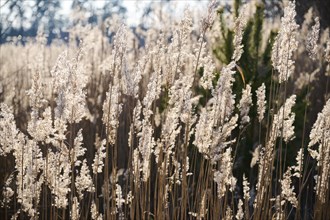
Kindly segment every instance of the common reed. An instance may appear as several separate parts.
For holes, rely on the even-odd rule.
[[[221,9],[212,1],[198,22],[187,8],[179,22],[164,21],[159,25],[133,30],[114,19],[107,21],[115,31],[110,43],[105,36],[105,23],[95,28],[79,21],[70,31],[70,42],[46,45],[45,36],[41,31],[37,39],[22,46],[19,42],[1,45],[0,80],[0,154],[2,169],[0,178],[2,191],[0,215],[7,219],[202,219],[330,219],[329,203],[330,153],[330,106],[328,86],[321,92],[323,107],[315,122],[309,116],[314,110],[311,99],[316,83],[323,79],[329,80],[329,30],[320,30],[319,18],[299,26],[295,20],[295,3],[290,1],[285,7],[276,36],[268,48],[266,38],[259,38],[255,54],[256,76],[248,76],[244,63],[249,49],[246,39],[253,17],[262,6],[251,3],[238,8],[238,14],[227,12],[228,26],[221,26]],[[270,72],[265,73],[269,80],[258,80],[264,64],[260,57],[269,51]],[[214,46],[217,42],[228,42],[232,40],[221,52],[227,52],[227,62],[220,62]],[[303,58],[313,67],[303,72],[297,61]],[[274,28],[270,25],[257,30],[266,32]],[[302,120],[297,122],[298,115],[303,115]],[[248,137],[253,139],[252,143],[247,142]],[[309,33],[299,37],[304,31]],[[143,44],[138,39],[143,36]],[[299,122],[302,129],[297,129]]]

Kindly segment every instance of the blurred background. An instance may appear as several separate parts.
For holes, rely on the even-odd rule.
[[[23,42],[29,37],[36,37],[39,29],[47,35],[49,45],[53,39],[58,38],[67,40],[69,32],[68,30],[76,24],[78,20],[83,20],[92,26],[101,25],[114,17],[132,28],[139,26],[148,26],[148,23],[152,21],[156,5],[171,11],[174,16],[179,16],[186,7],[207,6],[208,1],[150,1],[96,0],[51,0],[47,1],[41,0],[0,0],[1,4],[0,19],[1,19],[0,28],[1,35],[0,42],[3,43],[10,41],[11,37],[20,36]]]
[[[12,37],[20,36],[19,40],[24,43],[28,38],[37,36],[38,29],[42,31],[47,35],[48,45],[56,37],[67,41],[70,27],[74,26],[78,19],[83,19],[87,23],[91,25],[102,25],[108,19],[116,17],[132,28],[139,26],[147,28],[148,24],[153,21],[153,15],[156,9],[156,5],[167,9],[174,16],[179,16],[186,7],[195,8],[205,8],[209,1],[207,0],[159,0],[155,1],[145,0],[140,1],[126,0],[31,0],[0,0],[0,43],[11,41]],[[303,16],[311,6],[315,9],[321,18],[321,27],[327,27],[330,23],[330,1],[324,0],[296,0],[298,16],[298,22],[303,22]],[[282,14],[281,8],[282,0],[259,0],[264,3],[268,17],[275,17]],[[234,0],[220,0],[219,3],[223,5],[230,11]],[[239,0],[242,4],[249,1]],[[250,0],[257,2],[258,0]]]

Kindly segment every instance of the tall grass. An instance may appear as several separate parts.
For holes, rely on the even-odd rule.
[[[36,39],[23,46],[18,42],[1,45],[0,112],[1,201],[0,215],[7,219],[215,219],[330,219],[329,203],[330,153],[330,105],[328,89],[319,90],[323,107],[315,120],[310,116],[317,107],[311,105],[314,85],[329,77],[329,30],[324,30],[320,35],[319,20],[307,21],[301,27],[296,23],[294,2],[286,6],[273,44],[269,45],[262,34],[270,31],[273,25],[261,27],[262,6],[251,4],[241,7],[237,16],[226,14],[233,27],[225,27],[217,16],[223,16],[212,2],[199,23],[186,11],[181,21],[164,24],[134,31],[114,20],[110,22],[117,30],[110,43],[105,36],[105,24],[95,27],[85,26],[73,27],[70,33],[70,42],[47,45],[42,31]],[[248,54],[246,37],[251,29],[251,19],[256,19],[254,36],[254,64],[255,76],[249,76],[245,60]],[[225,55],[226,63],[215,59],[222,56],[217,50],[211,51],[219,41],[230,43],[219,48]],[[302,74],[304,67],[298,60],[313,64],[306,69],[310,73]],[[270,65],[270,71],[261,73],[267,58]],[[139,40],[142,35],[144,39],[143,46]],[[301,122],[295,119],[302,115]],[[259,59],[265,53],[264,61]],[[307,40],[307,48],[303,44]]]

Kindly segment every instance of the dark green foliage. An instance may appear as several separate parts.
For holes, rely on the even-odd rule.
[[[256,7],[256,12],[247,22],[242,41],[244,51],[240,60],[236,63],[242,69],[246,84],[250,84],[252,88],[252,91],[256,91],[263,81],[265,82],[266,88],[270,88],[272,67],[271,64],[271,50],[274,39],[275,33],[272,32],[269,37],[265,40],[266,35],[262,31],[264,20],[264,8],[263,4],[258,4]],[[253,93],[253,105],[250,110],[251,121],[246,127],[237,132],[237,136],[240,133],[243,138],[237,139],[237,154],[236,167],[239,172],[249,173],[249,166],[251,155],[250,153],[256,145],[260,144],[259,141],[259,123],[257,119],[257,113],[256,98]],[[224,13],[228,13],[222,9],[218,11],[218,17],[221,25],[222,37],[214,46],[214,53],[217,59],[227,65],[231,60],[234,49],[233,42],[234,34],[234,30],[227,26],[224,17]],[[233,92],[236,97],[236,103],[238,103],[241,97],[242,90],[245,86],[239,71],[235,75],[235,81],[233,87]],[[240,1],[235,1],[234,6],[234,13],[237,18],[240,4]],[[267,43],[264,49],[261,48],[263,42],[267,42]],[[266,129],[262,129],[263,133]]]
[[[237,17],[238,17],[239,9],[239,8],[241,4],[241,0],[234,0],[234,16]]]
[[[255,6],[255,13],[247,22],[242,41],[244,51],[240,59],[237,64],[242,70],[246,83],[251,85],[253,104],[250,110],[250,123],[244,128],[236,131],[237,143],[237,150],[236,165],[234,171],[235,175],[239,176],[243,173],[249,174],[251,171],[250,167],[251,153],[258,144],[265,145],[265,138],[270,126],[265,118],[261,124],[257,121],[257,98],[254,93],[262,83],[265,83],[266,88],[267,106],[271,103],[273,111],[269,114],[274,114],[292,91],[294,82],[288,82],[281,87],[283,91],[277,93],[280,86],[277,81],[272,80],[272,74],[276,74],[272,67],[271,54],[274,41],[277,34],[276,30],[272,30],[268,36],[263,32],[264,18],[266,13],[264,4],[260,3]],[[310,92],[305,88],[300,91],[293,92],[297,95],[296,104],[293,109],[295,116],[295,139],[287,144],[278,140],[276,150],[282,144],[284,150],[282,151],[283,163],[283,167],[294,164],[297,151],[302,145],[306,146],[308,138],[307,134],[310,128],[306,128],[305,111],[307,105],[307,101],[306,97]],[[227,26],[224,17],[224,13],[229,13],[223,9],[218,10],[218,18],[220,22],[221,30],[221,38],[213,47],[213,52],[216,58],[223,64],[228,64],[231,60],[234,49],[233,42],[234,34],[234,30]],[[237,71],[233,88],[233,92],[236,97],[236,103],[238,103],[241,97],[242,90],[245,86],[239,72]],[[237,18],[239,9],[240,1],[234,1],[233,12]],[[270,91],[276,92],[277,96],[269,97]],[[286,95],[281,93],[284,91],[284,86],[288,88],[285,89]],[[266,109],[266,116],[268,113],[268,106]],[[198,94],[205,95],[202,92]]]
[[[215,45],[215,47],[213,51],[215,55],[215,57],[221,61],[222,63],[227,64],[231,61],[231,58],[234,51],[233,44],[233,39],[234,35],[233,31],[227,28],[225,19],[224,18],[224,9],[219,9],[217,12],[218,18],[220,22],[221,28],[221,33],[222,39],[219,39],[220,41],[218,45]]]

